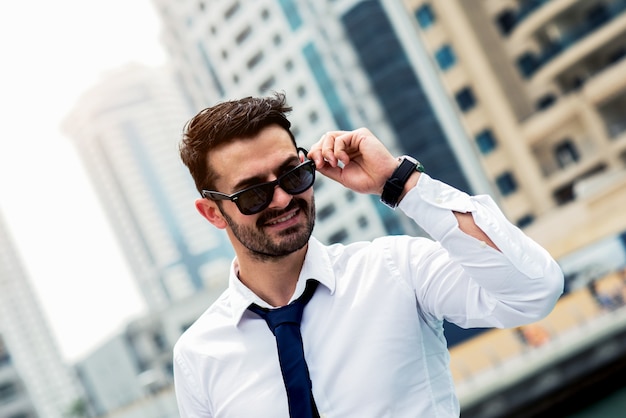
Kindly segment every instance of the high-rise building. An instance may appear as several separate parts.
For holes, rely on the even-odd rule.
[[[367,127],[380,137],[395,155],[410,154],[422,159],[433,176],[468,191],[489,189],[489,183],[483,180],[481,170],[474,170],[472,176],[467,176],[462,168],[479,166],[476,154],[470,155],[449,140],[450,129],[442,126],[437,110],[432,107],[414,60],[409,55],[410,41],[396,30],[391,2],[380,0],[365,1],[341,0],[331,2],[280,0],[262,0],[245,3],[239,0],[174,2],[167,0],[153,0],[165,26],[162,38],[188,100],[198,109],[226,100],[247,96],[268,94],[274,90],[284,92],[294,109],[291,118],[295,137],[302,146],[309,146],[328,130]],[[318,219],[315,236],[328,243],[368,239],[387,233],[417,232],[412,223],[381,205],[376,197],[355,195],[322,178],[315,184]],[[460,164],[463,158],[477,162]],[[459,142],[468,149],[466,140]]]
[[[62,417],[82,396],[76,377],[69,366],[64,363],[36,296],[31,287],[29,280],[12,241],[1,217],[0,219],[0,416],[4,417],[53,418]]]
[[[149,308],[156,310],[166,307],[174,301],[183,299],[201,289],[215,285],[223,287],[226,279],[223,274],[224,267],[230,264],[232,252],[224,234],[211,226],[195,211],[194,202],[197,196],[192,180],[178,156],[178,146],[184,124],[190,117],[190,109],[168,72],[163,68],[148,68],[138,65],[129,65],[105,76],[103,80],[83,95],[65,121],[64,128],[75,145],[95,187],[97,193],[134,274],[139,288]]]
[[[37,416],[33,402],[31,400],[18,371],[13,362],[11,355],[0,333],[0,416],[5,417],[21,416],[25,418],[33,418]]]
[[[626,219],[619,209],[626,201],[626,65],[626,0],[511,0],[447,1],[404,0],[403,4],[412,20],[414,30],[438,69],[438,78],[450,98],[456,102],[457,111],[473,147],[479,152],[481,166],[496,189],[500,205],[510,218],[550,250],[555,257],[559,257],[606,237],[626,232]]]

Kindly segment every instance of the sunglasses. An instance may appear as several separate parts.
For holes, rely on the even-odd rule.
[[[229,200],[235,203],[241,213],[245,215],[252,215],[258,213],[267,208],[273,199],[274,192],[277,185],[286,192],[291,195],[296,195],[302,193],[310,188],[313,184],[315,180],[315,164],[313,160],[306,160],[278,177],[278,178],[272,181],[255,185],[234,193],[230,195],[215,191],[202,190],[202,197],[212,200]],[[302,148],[297,149],[306,155],[307,151]]]

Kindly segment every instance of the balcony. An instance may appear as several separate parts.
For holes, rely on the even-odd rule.
[[[527,52],[521,55],[517,61],[519,70],[523,77],[530,79],[541,69],[564,52],[599,29],[606,26],[626,12],[626,0],[619,0],[609,4],[598,4],[585,12],[584,17],[576,16],[564,16],[554,21],[550,27],[557,31],[539,33],[535,35],[537,42],[542,46],[540,52]],[[558,32],[555,36],[554,32]]]
[[[523,21],[529,16],[546,3],[552,0],[526,0],[521,2],[520,7],[515,11],[507,10],[498,17],[497,22],[500,29],[504,35],[508,35]]]

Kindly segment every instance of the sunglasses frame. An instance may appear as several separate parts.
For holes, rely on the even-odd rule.
[[[246,188],[229,195],[221,192],[206,190],[202,190],[202,196],[210,200],[229,200],[235,203],[240,212],[245,215],[252,215],[261,212],[269,206],[273,198],[276,186],[278,186],[290,195],[294,195],[302,193],[312,187],[315,181],[315,175],[316,171],[315,164],[313,160],[306,159],[305,161],[290,169],[276,178],[275,180],[268,182],[257,184]],[[312,175],[311,184],[298,193],[292,193],[282,187],[280,183],[284,178],[298,170],[308,166],[310,166]],[[245,193],[258,188],[265,188],[270,189],[270,186],[272,191],[268,195],[267,201],[261,205],[257,210],[246,210],[241,207],[239,201],[240,196]],[[298,153],[303,152],[305,156],[309,153],[307,150],[301,147],[297,148]]]

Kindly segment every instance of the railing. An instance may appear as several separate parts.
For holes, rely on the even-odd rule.
[[[552,0],[529,0],[524,2],[523,2],[521,6],[518,10],[515,16],[515,25],[517,25],[531,15],[538,9],[545,4]]]
[[[457,389],[462,400],[473,398],[483,389],[498,386],[503,380],[515,378],[516,371],[530,369],[531,364],[545,365],[557,360],[564,345],[570,349],[577,344],[594,344],[590,328],[600,333],[606,323],[614,326],[619,322],[626,324],[626,270],[610,274],[601,279],[590,282],[589,286],[569,293],[560,300],[552,313],[542,321],[515,329],[501,329],[489,331],[451,349],[451,366]]]
[[[602,9],[598,9],[597,13],[584,22],[572,28],[559,39],[545,46],[539,55],[530,54],[520,58],[518,62],[521,72],[523,76],[529,78],[537,72],[542,67],[583,38],[584,38],[626,11],[626,0],[620,0],[603,7]]]

